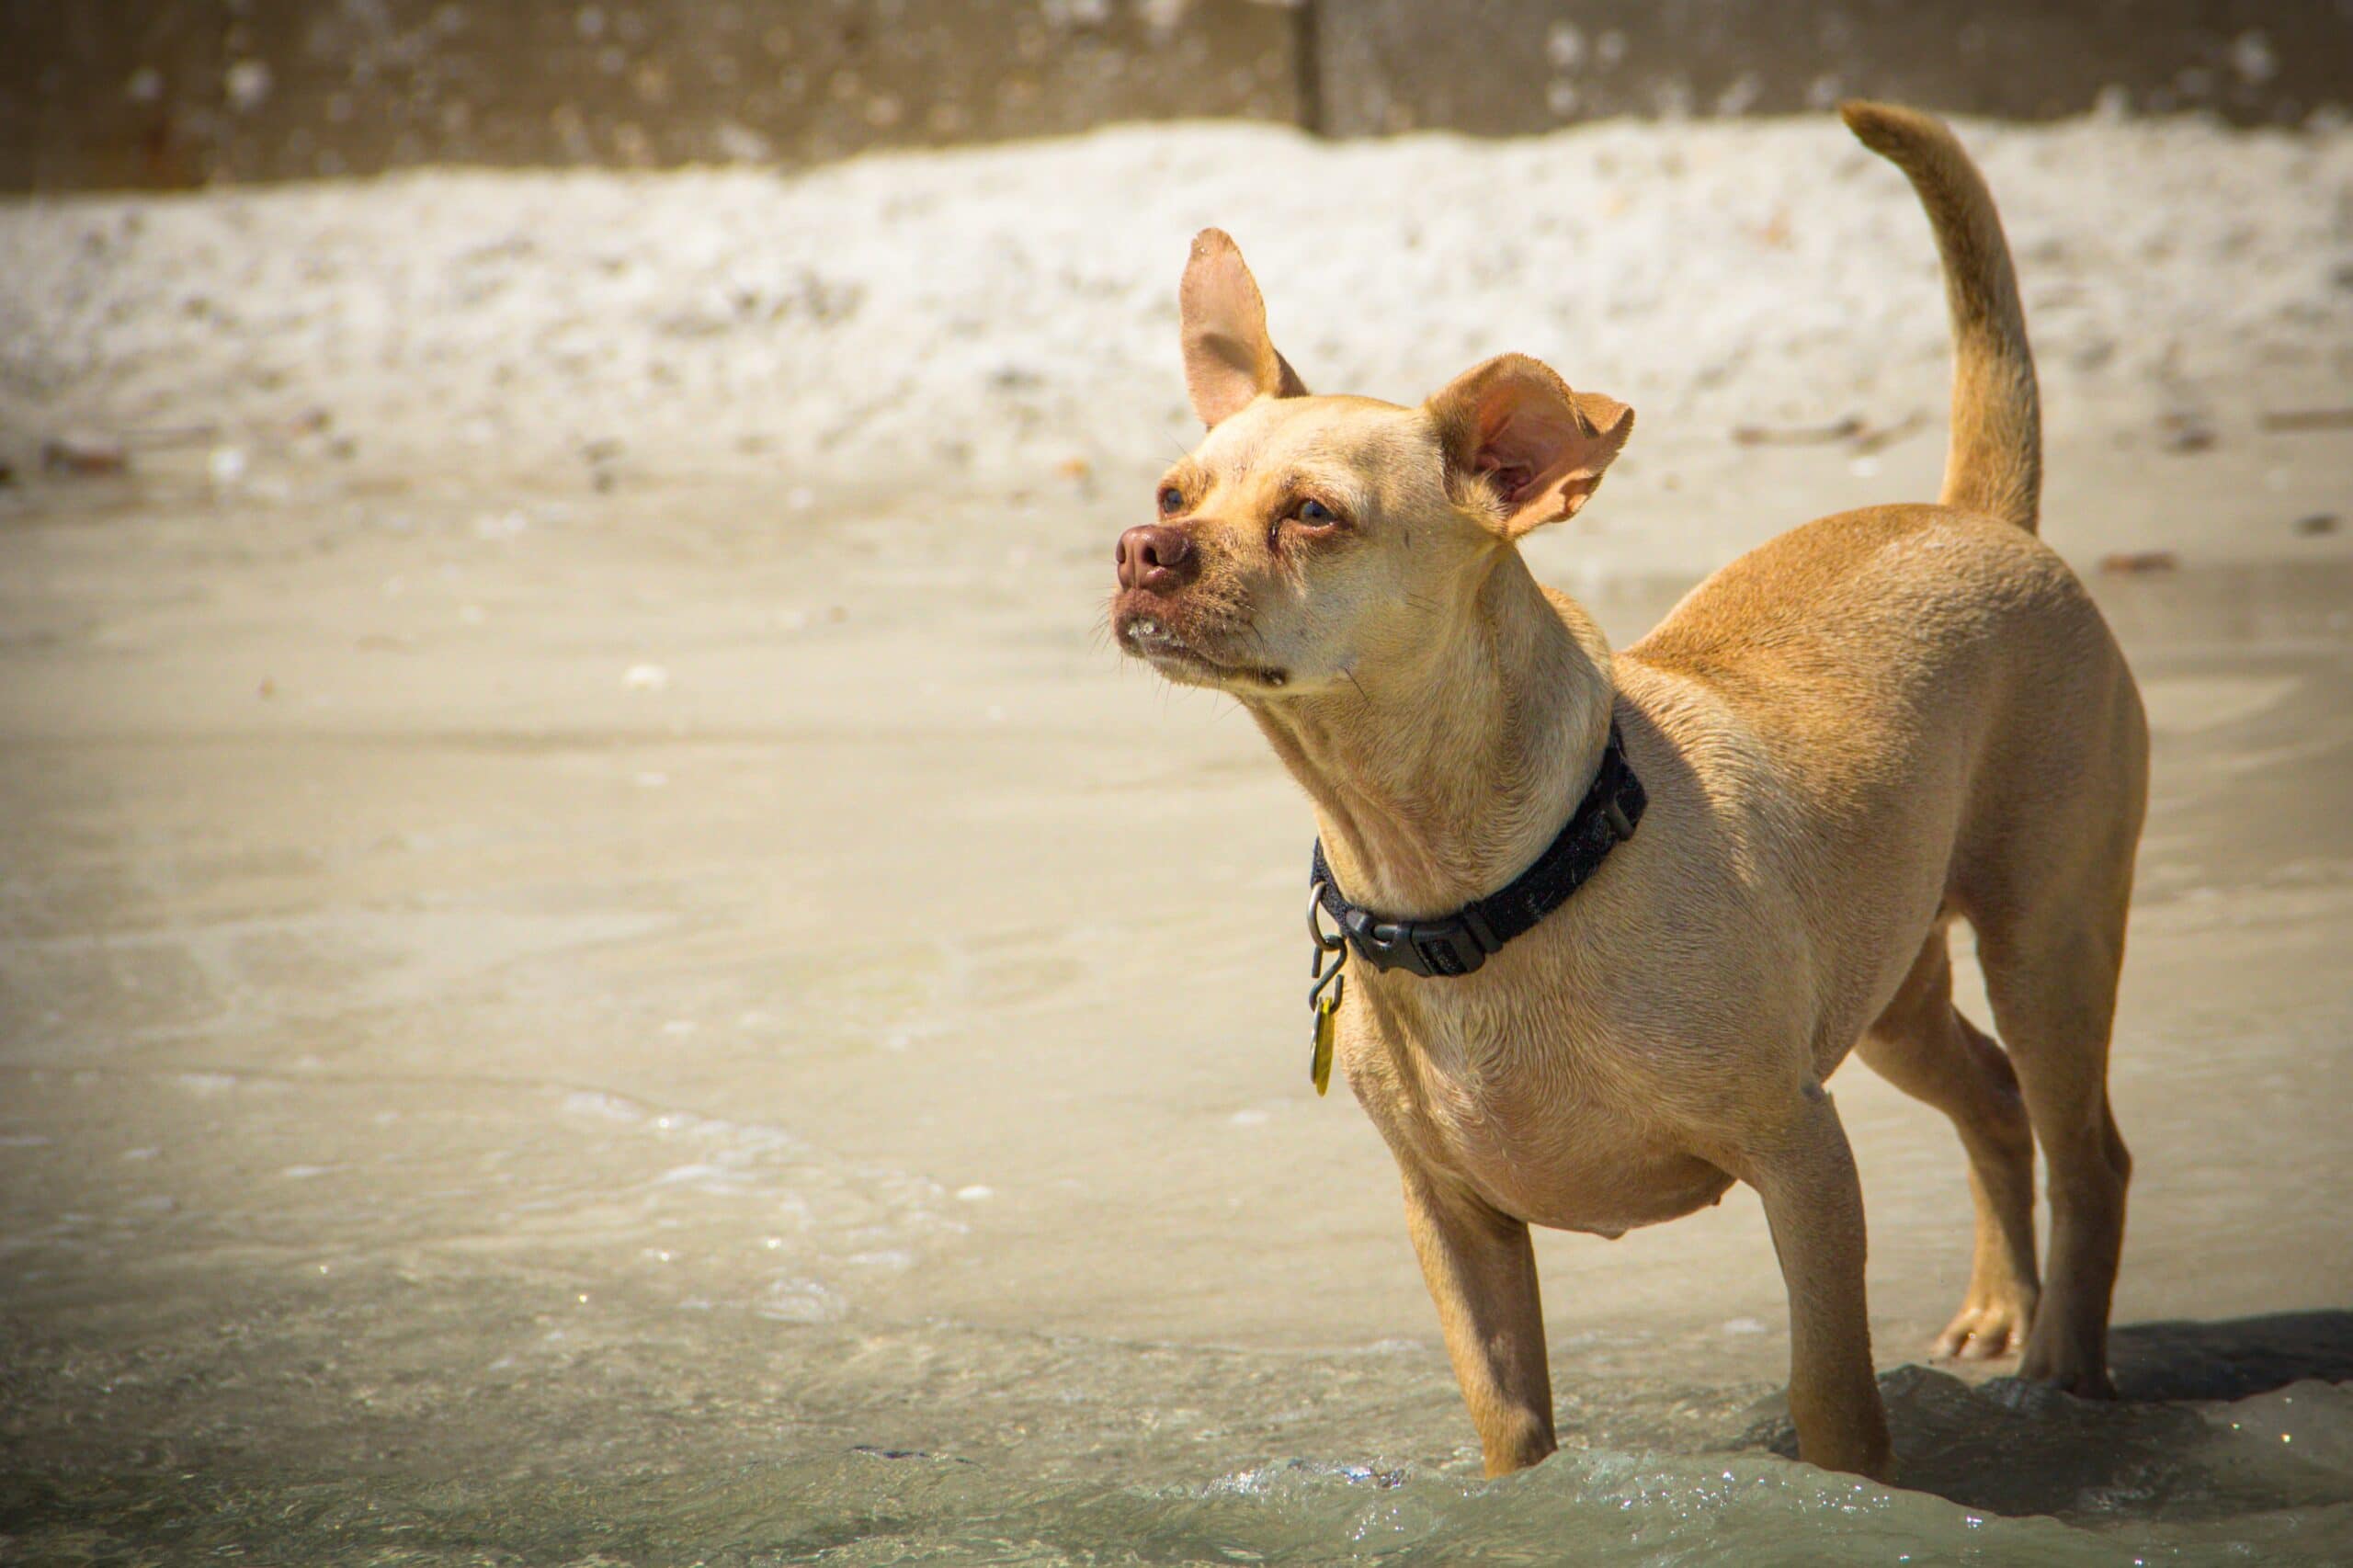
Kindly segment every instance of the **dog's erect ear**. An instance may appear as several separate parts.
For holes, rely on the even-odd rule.
[[[1194,409],[1206,426],[1214,426],[1262,394],[1282,397],[1305,396],[1306,388],[1274,347],[1267,333],[1263,298],[1237,247],[1224,232],[1209,228],[1195,237],[1180,291],[1183,356],[1188,392]]]
[[[1427,403],[1451,465],[1463,475],[1484,475],[1504,508],[1506,535],[1515,540],[1537,526],[1573,516],[1597,488],[1602,473],[1621,449],[1632,427],[1634,411],[1607,395],[1572,391],[1552,369],[1524,355],[1506,354],[1487,361],[1462,374]]]

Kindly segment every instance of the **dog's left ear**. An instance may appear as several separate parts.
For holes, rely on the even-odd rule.
[[[1504,508],[1503,532],[1515,540],[1537,526],[1572,517],[1597,488],[1602,473],[1622,449],[1633,426],[1633,410],[1604,394],[1574,392],[1552,369],[1525,355],[1506,354],[1486,361],[1458,378],[1425,405],[1438,430],[1449,465],[1463,476],[1483,475]]]
[[[1182,346],[1188,391],[1196,412],[1206,426],[1214,426],[1260,396],[1294,397],[1308,395],[1302,381],[1272,344],[1267,326],[1263,298],[1234,242],[1222,230],[1207,229],[1195,238],[1180,290]]]

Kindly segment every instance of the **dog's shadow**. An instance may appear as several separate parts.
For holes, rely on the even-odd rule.
[[[2347,1499],[2353,1481],[2342,1465],[2315,1464],[2281,1440],[2281,1427],[2305,1418],[2289,1393],[2236,1413],[2211,1405],[2272,1395],[2297,1383],[2353,1381],[2353,1312],[2317,1311],[2212,1322],[2168,1321],[2117,1326],[2110,1334],[2110,1362],[2120,1398],[2114,1403],[2080,1401],[2044,1386],[2001,1378],[1973,1384],[1932,1368],[1905,1365],[1881,1376],[1902,1484],[1971,1507],[2013,1516],[2219,1515]],[[1772,1414],[1751,1428],[1744,1444],[1795,1457],[1795,1436],[1785,1414]],[[2334,1423],[2326,1448],[2344,1449],[2353,1390],[2322,1417]]]

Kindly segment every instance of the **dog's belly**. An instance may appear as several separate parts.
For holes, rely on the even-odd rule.
[[[1498,1041],[1561,1039],[1586,1033],[1573,1022],[1433,1006],[1426,995],[1411,1018],[1415,1032],[1389,1034],[1373,1017],[1361,1017],[1345,1051],[1348,1078],[1359,1101],[1402,1164],[1468,1188],[1499,1211],[1534,1225],[1610,1236],[1684,1216],[1719,1200],[1735,1177],[1695,1151],[1665,1108],[1677,1104],[1677,1083],[1688,1067],[1680,1058],[1589,1041],[1577,1072],[1498,1069],[1498,1062],[1524,1053]]]
[[[1684,1153],[1634,1147],[1630,1144],[1574,1151],[1551,1156],[1477,1153],[1464,1160],[1465,1171],[1498,1208],[1533,1225],[1617,1237],[1627,1231],[1679,1218],[1720,1200],[1734,1178],[1713,1165]]]
[[[1351,1074],[1361,1100],[1402,1161],[1461,1184],[1504,1213],[1541,1227],[1616,1236],[1632,1229],[1678,1218],[1720,1199],[1734,1177],[1672,1141],[1665,1131],[1598,1103],[1563,1103],[1547,1096],[1466,1092],[1461,1085],[1425,1080],[1408,1089],[1399,1074],[1376,1069]]]

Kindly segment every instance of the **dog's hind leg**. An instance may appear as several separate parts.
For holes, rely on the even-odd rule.
[[[2112,1397],[2106,1356],[2108,1321],[2120,1256],[2131,1162],[2109,1106],[2108,1064],[2146,776],[2138,707],[2126,687],[2114,733],[2086,723],[2075,732],[2099,747],[2069,762],[2085,785],[2073,799],[2012,816],[2003,855],[1977,858],[1961,892],[1962,907],[1978,932],[1980,958],[1997,1028],[2009,1052],[2046,1166],[2051,1223],[2041,1301],[2027,1342],[2019,1373],[2087,1397]]]
[[[2113,1397],[2106,1357],[2108,1320],[2120,1256],[2131,1160],[2110,1108],[2107,1083],[2109,1048],[2123,944],[2122,894],[2108,909],[2099,899],[2052,900],[2033,916],[1981,931],[1980,953],[1998,1028],[2009,1047],[2029,1117],[2047,1162],[2052,1220],[2044,1293],[2026,1345],[2020,1376],[2052,1382],[2084,1397]]]
[[[2034,1137],[2016,1074],[2006,1053],[1953,1007],[1947,932],[1941,924],[1930,934],[1896,996],[1866,1033],[1858,1051],[1862,1059],[1891,1084],[1949,1116],[1968,1155],[1975,1219],[1972,1272],[1961,1310],[1933,1343],[1936,1356],[1986,1359],[2022,1349],[2036,1309],[2038,1288],[2032,1214]]]
[[[2138,843],[2145,812],[2148,750],[2145,715],[2120,655],[2087,602],[2052,605],[2065,614],[2034,653],[2036,679],[2016,688],[2014,708],[1988,736],[1978,770],[1980,781],[1952,862],[1950,900],[1974,928],[1995,1027],[2011,1061],[2044,1163],[2051,1219],[2040,1300],[2018,1373],[2087,1397],[2113,1397],[2107,1364],[2108,1321],[2120,1258],[2131,1162],[2109,1106],[2108,1067]]]

